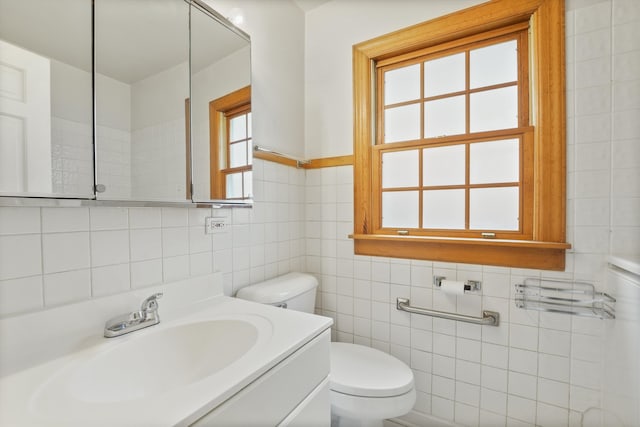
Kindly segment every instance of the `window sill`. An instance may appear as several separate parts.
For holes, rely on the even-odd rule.
[[[359,234],[349,236],[354,239],[355,254],[363,255],[451,262],[549,270],[561,271],[565,270],[565,251],[571,247],[569,243],[491,239],[450,238],[440,237],[410,236],[394,236]]]

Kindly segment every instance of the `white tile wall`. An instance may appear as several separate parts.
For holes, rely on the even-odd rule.
[[[173,197],[177,200],[183,198],[186,193],[185,170],[186,165],[185,154],[185,123],[183,118],[133,131],[131,137],[131,189],[133,198],[141,196],[145,198],[160,198]]]
[[[579,425],[581,411],[601,404],[600,347],[603,326],[600,320],[547,315],[515,308],[511,286],[528,276],[574,278],[602,282],[606,255],[611,252],[640,253],[640,187],[640,131],[639,127],[640,41],[637,30],[640,19],[640,2],[633,0],[584,0],[567,2],[568,196],[567,233],[574,248],[568,253],[565,273],[458,264],[353,256],[353,242],[346,237],[353,229],[352,167],[343,167],[303,171],[257,160],[254,168],[255,208],[227,210],[136,208],[76,208],[70,209],[0,208],[0,315],[7,316],[217,270],[224,273],[225,292],[230,295],[242,286],[293,270],[309,271],[321,278],[316,310],[335,319],[334,338],[380,348],[407,362],[414,371],[418,395],[415,410],[466,425],[550,426]],[[502,325],[495,329],[398,312],[394,307],[396,296],[408,296],[420,306],[471,314],[487,308],[501,311]],[[460,280],[474,279],[483,281],[483,297],[467,295],[453,299],[432,288],[433,273]],[[113,156],[130,157],[131,136],[103,128]],[[131,172],[115,168],[102,171],[123,194],[130,192]],[[204,235],[203,226],[206,215],[226,216],[232,225],[219,234]]]
[[[39,208],[0,207],[0,316],[8,316],[121,292],[187,277],[207,274],[216,269],[223,270],[226,293],[230,295],[242,286],[293,270],[304,270],[304,202],[304,172],[277,165],[264,166],[260,160],[255,162],[256,185],[265,192],[256,195],[255,208],[226,210],[167,208],[113,208],[109,207]],[[220,234],[208,235],[204,233],[205,218],[212,215],[229,217],[230,226]]]
[[[53,192],[70,195],[91,195],[93,186],[93,151],[92,144],[93,138],[90,124],[80,123],[54,116],[51,121],[52,133],[52,178]]]
[[[608,0],[567,2],[568,167],[568,235],[573,247],[568,253],[565,273],[353,256],[352,242],[345,236],[351,232],[353,208],[345,195],[351,192],[352,167],[307,172],[307,268],[322,278],[317,310],[336,319],[334,338],[380,348],[408,361],[415,373],[418,399],[414,410],[466,425],[527,425],[556,426],[579,425],[581,411],[601,404],[601,363],[602,321],[527,311],[514,307],[512,287],[526,276],[588,280],[602,286],[608,252],[639,253],[640,232],[639,197],[640,132],[637,89],[640,72],[639,1]],[[393,306],[396,296],[409,296],[415,305],[474,315],[487,308],[501,312],[501,327],[482,327],[398,313]],[[434,273],[458,280],[474,279],[483,281],[483,298],[468,295],[452,298],[432,288],[431,277]],[[344,207],[343,215],[333,214]]]
[[[132,161],[131,134],[129,131],[106,127],[107,126],[97,126],[97,136],[96,147],[100,161],[97,168],[98,176],[98,184],[106,185],[106,191],[101,195],[109,199],[130,199],[132,195]]]

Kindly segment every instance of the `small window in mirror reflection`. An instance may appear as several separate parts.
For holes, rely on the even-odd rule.
[[[252,198],[251,172],[253,159],[252,152],[252,120],[250,96],[250,87],[247,86],[210,102],[210,120],[211,184],[211,199],[228,199],[240,200]]]

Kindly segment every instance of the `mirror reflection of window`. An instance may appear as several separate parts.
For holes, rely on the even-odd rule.
[[[210,127],[211,179],[211,199],[242,200],[252,198],[252,121],[250,97],[251,93],[250,87],[245,87],[210,102]]]
[[[251,103],[251,53],[250,38],[201,2],[191,1],[191,33],[190,56],[191,90],[191,131],[193,200],[197,202],[208,202],[214,199],[217,203],[250,204],[252,196],[252,143],[251,126],[252,122]]]

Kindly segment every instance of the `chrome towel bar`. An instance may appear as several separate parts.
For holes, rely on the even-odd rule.
[[[406,298],[397,298],[396,308],[399,310],[411,313],[425,315],[458,321],[482,325],[499,326],[500,314],[497,312],[485,310],[482,312],[484,317],[476,317],[452,313],[417,307],[412,307],[410,304],[410,300]]]

